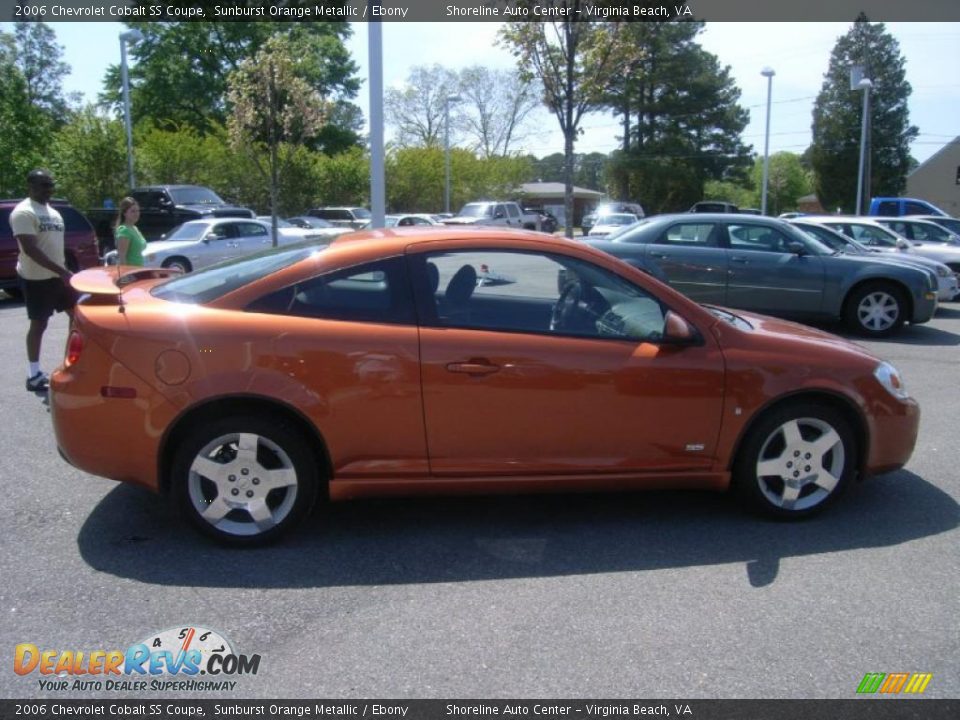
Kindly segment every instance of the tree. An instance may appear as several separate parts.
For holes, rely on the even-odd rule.
[[[17,52],[14,35],[0,32],[0,129],[0,197],[17,197],[25,194],[27,173],[33,168],[47,164],[48,158],[42,153],[48,149],[52,130],[52,120],[39,107],[31,103],[28,84],[16,62]]]
[[[501,42],[511,49],[518,61],[518,69],[523,79],[537,77],[542,82],[544,102],[557,119],[564,136],[564,166],[566,235],[572,238],[574,159],[574,145],[584,113],[599,106],[612,77],[630,67],[636,58],[635,47],[619,43],[622,23],[614,21],[591,21],[580,19],[588,16],[587,3],[577,0],[552,0],[540,3],[541,7],[565,8],[567,20],[547,22],[507,22],[500,32]]]
[[[288,40],[298,61],[298,75],[311,89],[338,107],[330,117],[348,123],[341,134],[320,135],[311,139],[315,149],[337,151],[359,141],[359,111],[350,101],[359,91],[358,69],[343,42],[352,32],[347,22],[235,22],[227,20],[178,22],[140,21],[126,24],[143,32],[144,39],[129,49],[135,62],[130,69],[131,103],[134,120],[148,117],[161,126],[168,123],[175,127],[191,126],[205,134],[226,123],[230,110],[227,94],[227,79],[243,62],[257,53],[271,37],[280,36]],[[119,67],[113,66],[108,70],[100,100],[119,111],[122,103]],[[277,3],[249,0],[243,7],[268,9]],[[196,4],[187,0],[172,0],[163,7]],[[216,3],[210,3],[206,17],[214,17],[212,7]],[[285,2],[287,7],[307,3]],[[137,2],[138,7],[155,3]]]
[[[45,113],[57,124],[63,124],[68,117],[69,106],[62,89],[62,79],[70,73],[70,66],[61,60],[63,47],[57,44],[55,32],[44,22],[15,22],[14,27],[15,42],[17,47],[16,63],[25,81],[29,102]]]
[[[648,211],[657,212],[684,209],[702,198],[706,181],[741,181],[751,163],[750,149],[739,138],[749,119],[749,112],[738,105],[740,93],[731,76],[729,67],[721,66],[717,57],[705,51],[696,40],[704,28],[703,22],[674,21],[627,23],[623,40],[638,50],[629,72],[618,76],[605,96],[604,104],[623,117],[623,149],[613,154],[610,172],[622,198],[640,200]]]
[[[479,66],[472,66],[461,71],[459,77],[459,94],[464,102],[458,106],[457,118],[458,124],[473,142],[475,148],[483,157],[506,156],[525,137],[522,130],[524,122],[532,111],[540,105],[540,98],[531,82],[514,72],[503,70],[499,71]]]
[[[119,120],[107,117],[92,106],[88,106],[74,115],[70,122],[57,132],[52,143],[52,156],[49,163],[58,183],[57,194],[67,198],[77,207],[83,209],[103,206],[105,199],[118,199],[122,197],[127,186],[127,173],[125,135],[123,125]]]
[[[246,60],[228,77],[229,99],[234,110],[227,123],[231,141],[235,149],[250,151],[263,177],[269,181],[271,213],[274,217],[273,244],[277,246],[276,212],[280,176],[293,157],[293,145],[316,134],[323,124],[327,110],[324,100],[298,75],[297,60],[291,43],[283,36],[275,36],[266,42],[253,58]],[[265,168],[258,153],[259,149],[265,149],[267,157]]]
[[[445,129],[444,124],[447,98],[456,95],[458,90],[458,78],[454,72],[436,64],[432,66],[420,66],[412,68],[403,89],[389,88],[385,94],[384,103],[386,115],[397,129],[397,144],[401,146],[442,147]]]
[[[768,181],[768,214],[775,216],[784,212],[797,210],[797,199],[812,193],[812,179],[809,172],[803,166],[801,156],[791,152],[779,152],[769,156]],[[762,196],[762,181],[763,157],[757,157],[752,173],[752,182],[755,189],[755,200],[752,205],[760,208]]]
[[[841,207],[848,211],[854,209],[859,163],[863,92],[850,89],[850,69],[852,65],[863,65],[865,77],[872,80],[870,123],[871,147],[869,182],[865,186],[880,195],[898,195],[902,193],[910,167],[909,145],[919,131],[909,123],[908,101],[912,88],[905,78],[905,61],[894,38],[887,33],[883,23],[870,23],[862,12],[848,33],[838,40],[831,54],[829,67],[813,110],[811,163],[814,170],[817,196],[825,207]]]

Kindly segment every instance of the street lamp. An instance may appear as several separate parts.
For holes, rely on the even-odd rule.
[[[770,126],[771,104],[772,78],[775,74],[775,70],[768,66],[761,71],[761,75],[767,78],[767,97],[766,120],[763,170],[762,185],[761,214],[766,216],[767,212],[767,200],[769,168],[769,146]]]
[[[449,122],[449,109],[451,103],[461,102],[462,98],[458,95],[449,95],[445,97],[444,114],[445,136],[444,140],[445,152],[445,182],[444,211],[450,213],[450,179],[451,175],[450,164]]]
[[[864,91],[860,149],[856,205],[856,215],[863,215],[863,194],[866,172],[868,148],[868,131],[870,107],[870,94],[872,87],[871,80],[864,78],[859,81],[857,87]]]
[[[121,53],[121,70],[127,150],[129,185],[131,189],[135,187],[133,154],[132,149],[132,136],[127,55],[127,43],[133,45],[143,40],[143,35],[141,31],[135,29],[131,29],[119,34]]]

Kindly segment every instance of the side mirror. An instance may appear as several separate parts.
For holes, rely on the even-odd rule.
[[[683,317],[671,310],[668,310],[665,317],[664,326],[663,340],[666,344],[687,345],[694,344],[697,339],[697,331]]]
[[[902,239],[898,239],[896,242],[896,246],[898,250],[906,250],[911,247],[910,243],[906,240]]]
[[[217,234],[211,232],[204,236],[202,240],[203,244],[207,244],[220,238]]]
[[[807,249],[805,245],[801,242],[796,240],[792,240],[787,243],[787,247],[788,251],[794,254],[799,256],[803,256],[807,254]]]

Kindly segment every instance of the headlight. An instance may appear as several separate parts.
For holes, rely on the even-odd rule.
[[[950,277],[953,273],[948,266],[940,264],[936,268],[936,272],[937,276],[942,278],[946,278]]]
[[[883,387],[895,397],[899,399],[905,399],[909,398],[909,394],[906,389],[899,371],[892,365],[886,362],[881,362],[874,371],[874,376]]]

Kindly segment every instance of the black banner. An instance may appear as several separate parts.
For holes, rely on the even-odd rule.
[[[173,21],[232,21],[467,22],[556,21],[568,19],[578,21],[654,21],[674,17],[713,21],[835,21],[852,22],[862,10],[871,21],[960,21],[960,2],[953,0],[806,0],[800,2],[759,2],[753,0],[335,0],[114,0],[0,0],[0,21],[84,22]]]
[[[329,720],[356,720],[362,718],[373,720],[438,720],[494,718],[533,718],[537,720],[565,720],[569,718],[610,719],[688,718],[692,720],[944,720],[960,717],[960,700],[898,699],[806,700],[524,700],[205,700],[170,700],[161,698],[136,700],[0,700],[0,720],[65,717],[74,718],[109,717],[168,719],[173,718],[322,718]]]

